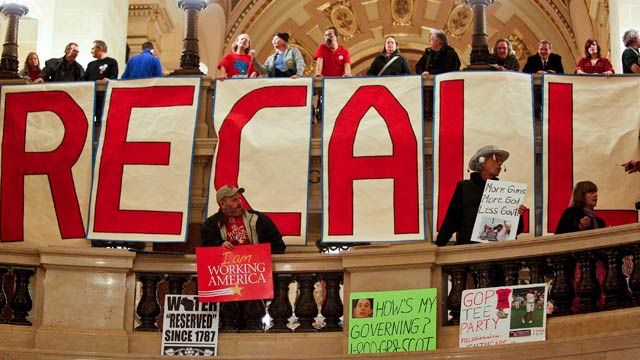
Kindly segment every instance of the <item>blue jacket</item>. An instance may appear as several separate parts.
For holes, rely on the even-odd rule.
[[[121,79],[136,79],[156,77],[162,77],[162,68],[159,59],[154,56],[153,55],[150,50],[143,50],[141,53],[131,58],[127,64]]]

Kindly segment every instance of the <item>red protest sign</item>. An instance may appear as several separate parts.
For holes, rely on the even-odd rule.
[[[270,244],[251,245],[235,246],[232,251],[221,247],[200,247],[196,249],[196,255],[198,282],[198,293],[200,302],[223,302],[262,299],[273,299],[273,286]]]

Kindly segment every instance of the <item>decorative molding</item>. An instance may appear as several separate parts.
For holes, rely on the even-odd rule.
[[[340,0],[332,4],[326,4],[318,8],[330,20],[331,24],[337,28],[344,42],[348,41],[356,35],[361,33],[357,20],[352,9],[350,1],[346,0]]]
[[[174,28],[174,24],[170,17],[170,16],[165,7],[163,7],[157,4],[130,4],[128,13],[129,17],[146,17],[155,22],[159,26],[159,30],[163,33],[171,32]]]
[[[453,38],[460,39],[464,35],[471,26],[473,22],[473,12],[471,8],[465,4],[461,3],[452,8],[446,23],[445,28],[445,32],[449,33]]]
[[[547,17],[554,25],[561,35],[564,29],[569,35],[571,43],[567,43],[571,49],[577,48],[577,42],[575,34],[572,27],[570,23],[561,12],[555,3],[551,0],[533,0],[534,4],[542,11],[544,12]],[[557,23],[553,15],[559,16],[561,23],[562,21],[562,27]],[[553,9],[553,14],[546,8],[543,2]],[[573,48],[571,48],[571,44],[573,44]]]
[[[256,4],[261,3],[259,8],[257,9],[255,13],[247,22],[242,29],[241,33],[245,33],[252,25],[255,20],[262,14],[263,10],[271,4],[275,0],[251,0],[249,4],[246,5],[241,13],[236,20],[228,30],[225,38],[223,52],[227,51],[234,35],[247,15],[248,15]]]
[[[390,7],[394,26],[408,26],[412,25],[412,20],[414,13],[415,6],[414,5],[414,0],[391,0]]]

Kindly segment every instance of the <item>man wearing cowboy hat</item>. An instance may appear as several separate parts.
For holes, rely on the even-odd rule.
[[[285,252],[286,246],[283,241],[281,234],[273,222],[264,214],[258,211],[245,209],[242,204],[240,196],[246,190],[234,186],[224,185],[216,192],[216,200],[221,209],[206,220],[202,227],[202,246],[221,246],[229,250],[238,245],[265,243],[271,243],[271,254],[281,254]]]
[[[478,150],[469,162],[469,168],[472,172],[469,180],[462,180],[458,182],[448,208],[443,222],[436,239],[436,246],[446,246],[452,236],[456,232],[456,244],[469,244],[472,232],[484,189],[487,180],[496,180],[502,169],[502,164],[508,159],[509,155],[507,151],[499,149],[496,145],[487,145]],[[523,204],[518,207],[518,214],[522,215],[527,209]],[[522,232],[523,220],[521,216],[517,232]]]

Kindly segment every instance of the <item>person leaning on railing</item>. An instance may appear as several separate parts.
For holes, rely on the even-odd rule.
[[[595,74],[614,75],[614,70],[612,64],[606,57],[601,57],[601,48],[595,39],[587,39],[584,46],[584,52],[585,56],[578,61],[575,72],[577,74]]]
[[[29,79],[30,82],[32,82],[39,78],[41,70],[38,54],[34,52],[30,52],[27,56],[24,63],[23,69],[19,72],[19,76],[23,78]]]
[[[489,63],[494,69],[501,71],[513,71],[518,72],[520,68],[519,62],[514,52],[513,51],[511,43],[505,38],[501,38],[496,41],[493,49],[493,53],[489,59]]]
[[[424,53],[415,65],[416,74],[419,74],[423,76],[439,74],[448,72],[459,71],[461,63],[456,52],[448,43],[446,35],[443,31],[437,30],[433,30],[430,35],[429,41],[430,47],[426,48]]]
[[[625,74],[640,73],[640,32],[635,29],[630,29],[625,32],[623,36],[623,42],[626,48],[623,52],[622,56],[623,72]]]
[[[367,73],[370,76],[393,75],[406,75],[410,74],[410,70],[405,58],[400,54],[397,41],[394,36],[386,36],[385,43],[382,53],[377,56],[373,61]]]
[[[277,32],[271,41],[274,48],[274,53],[267,58],[264,64],[260,64],[257,60],[255,50],[250,50],[249,54],[252,58],[252,64],[259,74],[263,75],[267,74],[270,77],[284,77],[297,78],[303,76],[305,66],[304,59],[299,49],[289,45],[289,34],[284,32]]]

